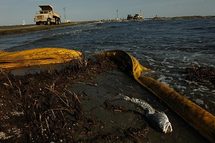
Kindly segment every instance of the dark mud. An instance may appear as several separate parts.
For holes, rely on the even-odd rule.
[[[102,60],[102,62],[89,61],[87,66],[78,67],[73,65],[67,67],[60,70],[49,70],[38,73],[22,75],[16,75],[2,71],[0,74],[0,109],[0,142],[51,142],[136,142],[144,142],[155,143],[160,142],[173,143],[186,143],[191,142],[202,143],[207,141],[203,138],[194,130],[170,110],[160,101],[137,84],[133,79],[118,71],[116,65],[107,60]],[[173,133],[169,134],[162,134],[149,125],[141,113],[141,109],[133,105],[115,98],[119,93],[137,98],[141,98],[149,102],[152,106],[161,111],[165,111],[173,125]]]
[[[115,67],[109,64],[101,63],[97,65],[90,64],[85,68],[78,68],[74,69],[74,66],[68,67],[60,71],[47,71],[39,73],[33,75],[31,74],[23,76],[15,76],[9,73],[1,72],[0,79],[1,80],[0,91],[1,98],[0,99],[1,105],[0,117],[1,115],[0,140],[4,142],[99,142],[108,141],[106,142],[129,140],[133,142],[139,137],[144,138],[147,132],[146,124],[144,124],[138,128],[126,127],[128,128],[111,129],[115,126],[106,126],[106,124],[112,124],[102,122],[96,118],[90,110],[94,110],[91,104],[96,104],[86,92],[82,92],[74,91],[84,86],[88,86],[87,90],[91,87],[97,87],[97,84],[92,82],[93,78],[105,70],[111,70]],[[122,109],[111,105],[108,101],[106,101],[102,110],[107,109],[106,113],[113,116],[118,112],[122,112]],[[127,117],[132,117],[131,113],[125,113]],[[121,116],[118,122],[120,123],[124,115],[119,115]],[[73,89],[74,86],[80,87]],[[114,121],[110,120],[113,125]]]

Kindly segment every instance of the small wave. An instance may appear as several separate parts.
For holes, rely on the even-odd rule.
[[[213,44],[209,44],[205,45],[205,50],[209,50],[210,49],[214,50],[215,46],[215,43],[211,43]]]
[[[172,77],[167,77],[164,75],[160,75],[160,76],[157,80],[164,83],[169,84],[170,84],[173,79]]]
[[[63,32],[64,33],[61,32],[52,34],[52,36],[64,36],[72,34],[78,34],[82,32],[84,30],[80,29],[76,29],[78,30],[74,30]]]
[[[188,29],[189,30],[215,30],[215,26],[212,26],[208,27],[196,27]]]

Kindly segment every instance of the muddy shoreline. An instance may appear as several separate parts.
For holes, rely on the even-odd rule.
[[[33,32],[38,31],[53,29],[63,27],[78,25],[92,23],[97,22],[95,21],[80,21],[82,22],[77,22],[63,23],[59,25],[37,25],[33,24],[29,25],[22,25],[6,26],[0,26],[0,36],[4,35],[17,34]]]
[[[1,119],[0,132],[0,141],[6,142],[144,142],[155,143],[160,142],[173,143],[183,143],[194,142],[198,143],[207,142],[204,138],[199,135],[196,131],[184,122],[181,118],[176,115],[159,100],[147,91],[137,84],[134,80],[118,70],[117,66],[106,59],[101,62],[88,61],[88,66],[79,67],[72,65],[59,70],[48,70],[38,73],[23,75],[12,74],[1,71],[0,76],[1,83],[0,86],[0,105],[2,110],[0,112]],[[173,126],[173,133],[168,134],[164,134],[158,131],[154,128],[150,126],[141,113],[141,109],[124,101],[114,99],[118,94],[122,94],[143,99],[151,104],[157,109],[164,112],[168,115]]]

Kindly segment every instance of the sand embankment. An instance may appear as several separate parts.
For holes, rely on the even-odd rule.
[[[80,21],[82,22],[77,22],[63,23],[59,25],[37,25],[33,24],[29,25],[22,25],[6,26],[0,26],[0,35],[16,34],[23,33],[32,32],[37,31],[46,30],[62,27],[77,25],[82,24],[92,23],[96,21]]]

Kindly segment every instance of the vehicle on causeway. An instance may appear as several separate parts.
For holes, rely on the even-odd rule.
[[[39,7],[42,9],[35,15],[34,20],[36,23],[36,25],[45,24],[43,25],[59,24],[61,23],[60,15],[56,12],[54,11],[52,6],[50,5],[40,5]]]

